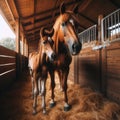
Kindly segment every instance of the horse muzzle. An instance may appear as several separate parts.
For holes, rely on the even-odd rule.
[[[72,55],[77,55],[80,51],[82,47],[82,44],[80,43],[75,42],[74,44],[73,42],[72,49]]]

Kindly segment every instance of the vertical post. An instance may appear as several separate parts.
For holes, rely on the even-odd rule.
[[[24,35],[22,33],[22,55],[24,55]]]
[[[16,20],[16,52],[19,53],[20,53],[20,22],[19,18],[17,19]]]
[[[25,40],[25,44],[26,48],[25,46],[26,50],[25,48],[25,54],[27,58],[28,56],[28,44],[27,40]]]
[[[99,64],[100,71],[99,69],[100,72],[100,76],[99,74],[100,78],[100,90],[105,96],[106,94],[106,65],[107,67],[106,60],[106,48],[105,48],[101,50],[99,50],[99,60],[100,64],[99,62],[100,66]],[[104,40],[104,36],[103,21],[103,15],[99,15],[98,18],[98,40],[101,44],[101,41],[103,44]]]
[[[103,34],[102,26],[101,22],[103,18],[103,15],[99,15],[98,18],[98,41],[101,42],[102,40],[102,32]]]
[[[20,19],[18,19],[20,18],[16,19],[16,53],[17,51],[16,60],[16,77],[18,77],[20,72]]]

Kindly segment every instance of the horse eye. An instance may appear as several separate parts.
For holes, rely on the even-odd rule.
[[[51,42],[53,46],[54,42],[51,38]]]
[[[48,41],[52,44],[54,44],[54,41],[49,37],[48,36]]]

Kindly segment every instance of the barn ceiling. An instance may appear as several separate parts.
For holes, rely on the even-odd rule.
[[[39,40],[39,32],[41,27],[44,26],[48,25],[51,26],[53,25],[55,20],[59,14],[59,8],[60,4],[64,1],[67,8],[67,9],[72,10],[75,5],[78,4],[79,4],[79,9],[78,14],[79,20],[81,24],[79,25],[78,26],[79,32],[80,32],[93,25],[98,23],[98,17],[101,13],[104,17],[105,16],[117,9],[120,8],[120,0],[0,0],[0,8],[3,12],[13,29],[14,31],[15,29],[15,23],[16,19],[20,19],[20,21],[21,27],[20,25],[21,30],[28,41],[28,42],[32,41]]]

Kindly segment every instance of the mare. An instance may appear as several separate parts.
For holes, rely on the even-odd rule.
[[[64,93],[64,100],[65,102],[64,107],[64,111],[68,111],[71,107],[68,102],[67,91],[67,82],[69,71],[69,67],[71,63],[72,59],[72,55],[76,55],[80,52],[82,45],[79,40],[78,37],[77,33],[74,25],[72,21],[71,23],[71,19],[74,20],[79,23],[79,21],[75,14],[77,12],[78,6],[75,7],[73,11],[66,11],[66,8],[64,3],[63,3],[60,8],[60,14],[58,18],[56,20],[54,25],[53,26],[54,30],[54,34],[52,38],[54,42],[54,46],[53,47],[56,55],[56,59],[53,63],[49,62],[48,65],[48,67],[51,79],[51,96],[50,107],[53,107],[55,104],[54,97],[55,97],[54,93],[55,83],[55,71],[57,71],[59,77],[60,85],[61,86]]]
[[[30,53],[29,58],[29,65],[31,77],[32,85],[32,92],[34,100],[33,105],[33,114],[36,114],[37,98],[39,92],[40,92],[42,99],[42,103],[43,113],[46,113],[46,106],[45,102],[46,88],[45,90],[46,81],[48,73],[46,58],[47,60],[47,56],[48,57],[50,61],[54,61],[55,57],[55,54],[52,48],[53,44],[53,42],[51,38],[54,33],[54,29],[53,29],[50,31],[49,31],[45,28],[41,28],[40,33],[40,38],[41,38],[39,42],[40,42],[39,47],[39,48],[38,52],[36,52]]]

